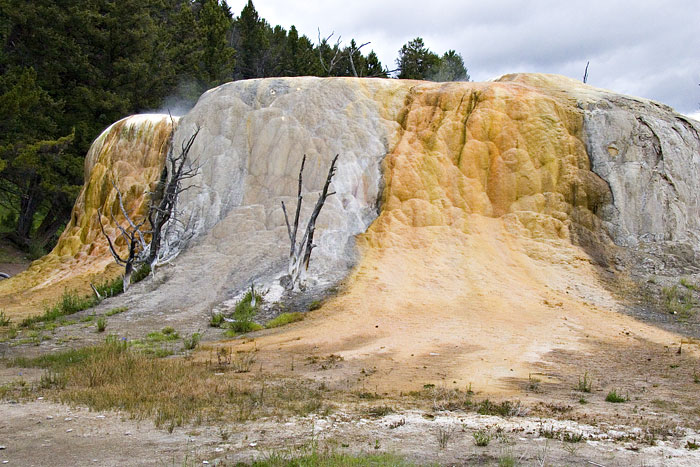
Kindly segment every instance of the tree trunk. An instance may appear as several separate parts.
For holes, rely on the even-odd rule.
[[[20,209],[16,228],[14,234],[14,240],[22,246],[29,246],[31,230],[36,213],[42,201],[40,196],[35,189],[37,182],[33,179],[29,181],[26,191],[21,195],[20,204]]]

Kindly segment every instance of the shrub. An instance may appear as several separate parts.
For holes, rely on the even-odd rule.
[[[107,324],[107,320],[105,316],[100,316],[97,320],[96,324],[97,328],[97,332],[101,333],[105,331]]]
[[[183,338],[183,346],[185,350],[194,350],[197,346],[199,343],[201,339],[201,334],[197,332],[195,332],[189,337],[187,337]]]
[[[143,280],[148,277],[151,272],[151,268],[149,264],[142,264],[133,274],[131,280],[132,283],[137,283]]]
[[[0,311],[0,326],[6,326],[10,325],[11,320],[9,319],[11,318],[7,317],[4,311]]]
[[[492,438],[492,436],[490,432],[486,430],[478,430],[473,433],[474,438],[476,446],[488,446]]]
[[[261,295],[256,292],[255,294],[256,302],[254,307],[252,304],[252,294],[249,290],[237,304],[236,304],[233,315],[234,322],[230,323],[230,329],[235,332],[240,333],[250,332],[256,330],[261,329],[261,326],[254,322],[253,320],[258,311],[263,299]]]
[[[592,379],[589,377],[587,372],[585,372],[582,379],[579,375],[579,377],[577,389],[582,392],[589,393],[591,392],[592,388]]]
[[[605,399],[606,402],[617,403],[621,403],[626,402],[630,399],[628,397],[624,397],[617,393],[615,389],[612,389],[607,395]]]
[[[224,314],[219,312],[214,312],[210,317],[209,327],[220,327],[224,324],[225,320],[224,318]]]

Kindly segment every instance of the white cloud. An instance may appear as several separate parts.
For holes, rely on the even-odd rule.
[[[345,39],[355,38],[359,42],[369,41],[384,65],[393,68],[399,48],[414,37],[421,36],[429,48],[439,54],[451,48],[461,52],[473,80],[486,80],[513,71],[559,73],[578,79],[582,77],[586,62],[590,61],[589,84],[619,92],[659,100],[684,112],[695,112],[700,106],[700,35],[697,31],[700,20],[700,8],[695,0],[635,0],[590,0],[585,3],[548,0],[502,0],[457,2],[445,0],[420,1],[410,0],[368,0],[312,2],[272,0],[259,0],[254,4],[260,15],[273,25],[279,24],[288,29],[292,25],[315,41],[318,27],[325,36],[333,31]],[[247,0],[227,0],[234,13],[239,14]]]

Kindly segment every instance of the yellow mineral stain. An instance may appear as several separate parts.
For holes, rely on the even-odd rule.
[[[382,103],[398,124],[389,140],[396,142],[384,162],[385,185],[380,216],[358,240],[361,259],[342,292],[302,323],[255,340],[255,348],[281,371],[289,367],[289,356],[303,362],[304,356],[337,354],[344,358],[343,367],[321,376],[346,387],[383,392],[414,390],[427,383],[462,388],[470,385],[479,392],[507,394],[516,391],[513,378],[525,379],[551,349],[584,349],[589,338],[617,340],[622,327],[633,327],[642,338],[667,344],[678,337],[615,312],[617,302],[601,284],[586,252],[572,242],[573,232],[588,231],[606,245],[595,209],[610,196],[606,183],[591,172],[582,138],[582,113],[575,104],[580,96],[564,94],[562,80],[537,76],[529,82],[513,76],[505,82],[432,84],[415,82],[406,84],[399,110],[395,94]],[[319,378],[316,371],[298,365],[296,372]],[[575,284],[586,284],[586,293],[576,292]]]
[[[119,272],[109,252],[107,243],[100,231],[97,210],[101,209],[107,217],[113,212],[116,220],[125,226],[125,220],[120,210],[116,191],[112,185],[112,180],[122,193],[126,211],[139,217],[144,214],[148,198],[147,193],[153,189],[162,169],[169,146],[174,121],[168,115],[137,115],[120,120],[105,130],[92,145],[85,162],[85,184],[74,206],[70,220],[54,249],[47,255],[32,263],[26,271],[8,280],[0,282],[0,309],[4,309],[9,315],[19,318],[41,311],[45,303],[53,303],[63,292],[64,288],[76,288],[85,293],[89,292],[89,283],[97,278],[112,277]],[[103,217],[107,233],[114,239],[117,249],[123,254],[126,244],[111,219]]]

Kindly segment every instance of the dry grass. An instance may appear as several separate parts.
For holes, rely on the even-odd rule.
[[[327,412],[332,394],[318,388],[318,384],[311,381],[278,377],[258,371],[242,374],[228,367],[182,359],[158,359],[130,350],[126,343],[112,338],[102,345],[82,350],[80,357],[67,364],[64,358],[57,359],[61,364],[51,365],[52,359],[43,358],[35,364],[51,369],[52,378],[61,381],[61,385],[45,385],[36,389],[52,395],[61,402],[89,407],[94,410],[123,410],[136,419],[152,418],[158,426],[170,429],[190,422],[199,423],[224,419],[242,421],[261,417],[291,415],[306,415],[313,412]],[[32,361],[24,361],[25,366],[31,366]]]

